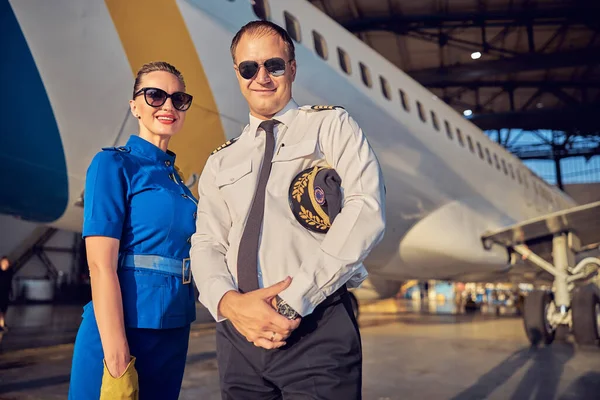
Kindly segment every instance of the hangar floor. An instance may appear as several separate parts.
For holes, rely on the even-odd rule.
[[[452,305],[441,305],[400,300],[385,300],[362,306],[360,319],[364,356],[363,398],[367,400],[421,399],[596,399],[600,398],[600,349],[580,349],[569,340],[545,348],[531,349],[524,335],[521,320],[509,309],[487,309],[471,314],[458,313]],[[13,325],[0,344],[0,399],[64,399],[67,393],[73,341],[82,307],[67,306],[35,305],[12,307],[8,320]],[[193,327],[181,399],[219,399],[214,332],[214,325],[204,309],[199,308],[199,318]]]

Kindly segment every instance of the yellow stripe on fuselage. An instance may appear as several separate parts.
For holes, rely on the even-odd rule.
[[[211,151],[225,141],[224,131],[216,104],[198,54],[175,0],[105,0],[107,6],[120,38],[134,75],[143,64],[153,61],[165,61],[171,63],[183,73],[186,83],[186,91],[194,96],[193,105],[187,113],[184,128],[170,141],[169,148],[177,154],[177,164],[187,178],[193,174],[199,176]],[[193,185],[193,192],[197,197],[197,186]]]

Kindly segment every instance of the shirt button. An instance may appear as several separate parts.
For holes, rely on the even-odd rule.
[[[194,212],[193,214],[193,218],[196,219],[197,217],[197,212]]]
[[[185,194],[181,194],[182,197],[186,199],[189,197]]]
[[[165,163],[166,166],[169,167],[171,166],[171,162],[170,160],[166,160]]]
[[[190,236],[187,240],[187,243],[190,244],[191,242],[191,238]]]

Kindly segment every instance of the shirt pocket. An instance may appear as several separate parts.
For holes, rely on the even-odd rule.
[[[252,164],[250,159],[249,159],[233,167],[228,168],[223,170],[218,173],[215,179],[215,183],[217,187],[222,188],[226,186],[231,185],[235,183],[245,176],[249,174],[252,170]]]
[[[305,140],[293,145],[280,147],[273,159],[273,162],[277,162],[288,161],[307,157],[315,153],[317,141],[315,140]]]

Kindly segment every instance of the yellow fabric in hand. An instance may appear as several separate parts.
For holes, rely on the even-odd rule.
[[[101,387],[100,400],[139,400],[139,390],[138,375],[134,366],[135,362],[135,357],[132,356],[127,368],[121,376],[116,378],[111,375],[104,360],[104,370]]]

